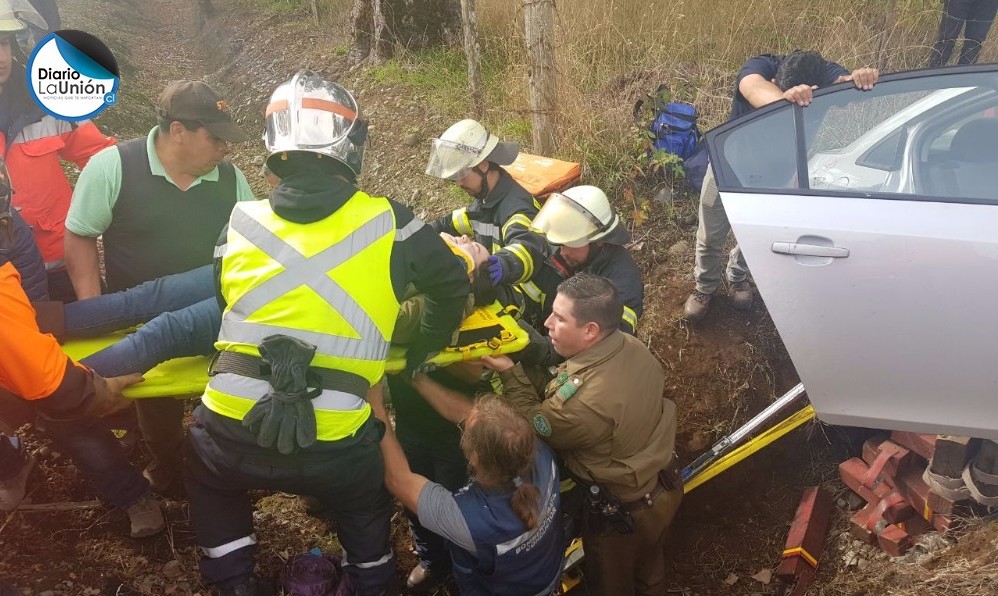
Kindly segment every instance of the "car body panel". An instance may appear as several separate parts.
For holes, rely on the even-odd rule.
[[[837,424],[998,439],[998,238],[998,136],[982,136],[981,131],[998,125],[998,65],[890,74],[869,93],[842,86],[817,92],[813,106],[806,108],[781,103],[765,107],[708,133],[712,162],[726,213],[760,292],[804,384],[819,419]],[[830,141],[819,132],[837,117],[853,128]],[[895,135],[880,160],[869,160],[870,150]],[[958,158],[957,145],[976,135],[969,157]],[[819,184],[844,175],[863,184]],[[875,162],[872,170],[862,160]]]

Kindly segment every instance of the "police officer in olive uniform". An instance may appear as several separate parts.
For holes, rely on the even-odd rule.
[[[682,490],[674,450],[676,427],[676,404],[663,397],[664,375],[661,365],[640,341],[618,329],[623,307],[614,286],[605,278],[582,272],[563,282],[558,288],[551,316],[545,321],[554,347],[567,360],[560,365],[555,379],[548,384],[541,399],[521,369],[507,357],[485,358],[486,365],[500,372],[507,396],[532,422],[536,432],[557,451],[569,475],[589,492],[591,504],[584,509],[583,535],[587,584],[600,595],[661,595],[666,591],[663,548],[666,532],[681,502]]]
[[[227,231],[216,250],[222,321],[216,348],[220,351],[189,435],[186,480],[196,538],[204,554],[199,565],[205,580],[224,594],[255,596],[274,593],[253,575],[256,542],[248,489],[267,489],[315,497],[337,522],[345,569],[357,595],[383,595],[395,575],[389,539],[392,502],[383,485],[384,468],[378,445],[384,430],[365,399],[371,387],[381,382],[400,301],[409,283],[425,295],[421,334],[406,354],[409,375],[430,352],[444,347],[460,321],[469,290],[468,279],[441,238],[406,208],[386,198],[369,196],[354,185],[361,168],[366,129],[355,100],[345,88],[304,70],[276,89],[267,108],[268,168],[282,179],[267,201],[244,202],[233,210]]]

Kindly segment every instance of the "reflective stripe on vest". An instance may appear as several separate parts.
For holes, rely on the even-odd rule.
[[[311,401],[316,417],[317,439],[327,441],[334,441],[350,435],[366,421],[370,414],[365,401],[359,397],[339,391],[323,390],[321,394]],[[222,373],[211,377],[203,402],[214,413],[231,418],[241,420],[257,400],[270,391],[269,382],[229,373]]]
[[[392,208],[386,198],[372,198],[358,191],[344,206],[323,220],[302,225],[277,217],[266,201],[240,203],[233,211],[222,257],[221,290],[227,304],[216,349],[259,356],[258,344],[268,335],[283,334],[301,339],[318,347],[311,366],[347,371],[361,376],[373,385],[383,376],[390,338],[399,307],[391,282],[390,263],[392,249],[399,234],[410,235],[424,225],[420,222],[397,231]],[[352,435],[370,417],[370,408],[361,397],[326,389],[311,402],[316,414],[318,440],[333,441]],[[253,404],[270,390],[268,382],[223,372],[211,377],[202,402],[215,413],[241,420]]]
[[[231,216],[230,229],[240,234],[285,268],[240,297],[227,311],[222,323],[220,337],[237,342],[258,345],[265,337],[278,333],[288,334],[316,345],[319,353],[330,356],[364,360],[384,360],[387,356],[389,344],[367,312],[342,286],[328,277],[327,272],[339,266],[386,234],[394,232],[393,219],[389,210],[370,220],[338,242],[308,259],[282,239],[241,210],[236,208]],[[356,338],[303,329],[248,322],[247,317],[300,286],[307,286],[324,299],[361,336]]]

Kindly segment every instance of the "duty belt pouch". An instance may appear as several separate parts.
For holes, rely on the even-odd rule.
[[[588,519],[588,523],[597,525],[594,529],[601,533],[611,531],[621,534],[629,534],[635,531],[634,519],[617,496],[595,484],[590,486],[589,494],[590,512]]]
[[[298,448],[306,448],[314,444],[317,438],[316,414],[310,400],[322,393],[321,386],[309,390],[309,384],[320,385],[317,379],[309,379],[309,367],[317,346],[286,335],[273,335],[265,338],[259,347],[260,356],[263,363],[261,372],[271,386],[271,390],[257,401],[243,419],[242,424],[256,432],[258,445],[267,448],[276,447],[281,454],[287,455],[292,453]]]
[[[679,464],[678,456],[674,453],[669,465],[664,469],[659,472],[659,480],[664,488],[668,491],[672,491],[683,487],[681,468]]]

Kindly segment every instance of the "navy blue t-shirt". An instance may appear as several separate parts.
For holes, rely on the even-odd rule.
[[[761,75],[765,80],[772,80],[776,75],[779,66],[786,57],[785,55],[762,54],[746,60],[736,78],[732,102],[732,107],[729,121],[734,119],[750,112],[755,109],[741,93],[739,87],[741,80],[748,75],[755,74]],[[825,79],[818,83],[818,87],[824,87],[833,84],[838,77],[849,74],[848,70],[835,62],[827,61],[826,66]]]

